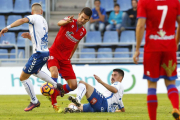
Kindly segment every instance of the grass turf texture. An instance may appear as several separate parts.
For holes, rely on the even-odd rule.
[[[65,120],[113,120],[146,120],[150,119],[148,117],[146,103],[146,95],[144,94],[125,94],[123,97],[123,101],[125,108],[126,112],[124,113],[65,113],[67,114],[61,113],[55,113],[52,107],[51,106],[50,101],[45,98],[45,96],[41,95],[37,95],[37,97],[41,103],[41,106],[38,108],[36,108],[29,112],[24,112],[24,108],[28,106],[30,100],[28,95],[0,95],[0,120],[50,120],[54,119]],[[158,94],[158,102],[159,100],[158,107],[158,111],[157,120],[173,120],[173,118],[171,114],[172,108],[171,104],[166,94]],[[61,105],[63,109],[64,108],[70,103],[67,99],[67,95],[62,98],[58,96],[58,105]],[[84,96],[82,103],[87,103],[87,101]]]

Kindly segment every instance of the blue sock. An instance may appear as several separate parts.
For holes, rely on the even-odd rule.
[[[73,91],[69,86],[68,84],[64,84],[63,86],[63,90],[64,88],[65,93],[70,93],[68,92]]]
[[[59,78],[54,78],[50,77],[57,83],[57,79]]]

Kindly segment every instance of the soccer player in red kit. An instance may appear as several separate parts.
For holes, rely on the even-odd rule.
[[[168,92],[168,97],[172,103],[173,109],[172,114],[175,119],[178,120],[180,119],[179,106],[179,98],[178,91],[175,85],[175,79],[177,79],[177,60],[176,58],[177,44],[179,40],[175,40],[175,25],[176,19],[180,26],[180,5],[178,0],[139,0],[137,13],[138,21],[136,29],[136,50],[133,59],[136,64],[138,64],[139,57],[140,51],[139,53],[140,44],[142,40],[144,32],[145,26],[146,23],[146,39],[144,49],[144,74],[143,78],[147,80],[148,84],[147,103],[148,111],[150,120],[156,120],[157,100],[156,90],[157,86],[157,81],[161,78],[163,78]]]
[[[49,50],[50,54],[49,60],[48,60],[47,64],[49,71],[50,69],[52,79],[57,82],[57,81],[59,74],[66,80],[68,84],[64,84],[63,87],[64,91],[61,91],[61,97],[65,94],[77,88],[77,83],[76,76],[73,70],[70,59],[71,59],[74,53],[77,48],[78,44],[82,38],[86,35],[86,29],[82,26],[88,22],[92,14],[92,12],[90,8],[86,7],[82,9],[82,10],[79,14],[77,19],[74,19],[73,16],[66,17],[58,22],[58,26],[62,26],[61,27],[57,35],[53,44]],[[58,110],[57,105],[56,97],[60,94],[55,90],[54,94],[51,97],[51,101],[53,106],[55,110]]]

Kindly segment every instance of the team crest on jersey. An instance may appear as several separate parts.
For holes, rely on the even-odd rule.
[[[94,105],[95,104],[97,103],[97,99],[95,98],[93,98],[90,102],[90,104]]]
[[[74,28],[74,25],[70,26],[73,28]]]

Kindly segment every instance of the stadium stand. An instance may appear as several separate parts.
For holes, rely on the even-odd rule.
[[[29,5],[29,0],[16,0],[15,3],[13,13],[26,13],[31,12]]]
[[[120,6],[121,11],[126,11],[131,8],[132,8],[131,4],[131,0],[117,0],[117,2]]]
[[[0,25],[0,29],[2,29],[6,26],[5,21],[5,16],[4,15],[0,15],[0,22],[1,20]]]
[[[20,15],[9,15],[7,21],[7,25],[9,25],[15,21],[22,18],[22,16]],[[21,30],[22,26],[23,25],[16,27],[8,29],[11,30]]]
[[[117,48],[115,49],[114,58],[130,58],[129,51],[129,49],[127,48]],[[130,60],[114,60],[114,62],[127,62]]]
[[[101,0],[101,7],[102,7],[107,11],[105,12],[109,12],[113,10],[114,10],[114,0]]]
[[[112,58],[113,57],[112,53],[112,49],[110,48],[100,48],[99,47],[98,52],[97,58],[105,58],[102,60],[98,60],[101,62],[111,62],[113,61],[106,58]]]
[[[120,39],[120,43],[135,43],[135,31],[129,31],[131,30],[127,31],[123,31],[121,34]],[[126,45],[120,45],[123,46],[128,46]]]
[[[24,49],[18,49],[17,59],[18,58],[25,58],[25,53]],[[10,55],[10,59],[12,59],[16,58],[15,55]],[[15,49],[12,49],[10,53],[15,53]]]
[[[105,31],[103,39],[103,43],[118,43],[118,35],[117,31]],[[110,46],[108,45],[101,45],[104,46]]]
[[[80,55],[80,58],[83,58],[83,59],[88,59],[88,58],[96,58],[96,55],[95,55],[95,49],[94,48],[84,48],[81,50],[82,53],[85,53],[85,54],[82,54]],[[88,62],[88,60],[80,60],[80,62]],[[94,62],[95,60],[89,60],[90,62]],[[91,52],[92,54],[90,54]],[[86,54],[86,53],[88,53]],[[88,54],[89,53],[89,54]]]
[[[5,36],[1,36],[0,40],[1,42],[0,43],[3,44],[16,44],[16,43],[15,39],[16,41],[15,37],[15,33],[13,32],[8,32],[3,35]],[[3,48],[11,48],[15,46],[2,46],[4,47],[0,47]]]
[[[86,39],[86,43],[102,43],[102,40],[100,31],[89,31],[87,34]],[[93,46],[91,47],[95,46],[94,47],[98,45],[85,45],[88,46]]]
[[[0,13],[9,13],[13,12],[13,0],[1,0],[0,7]]]
[[[8,59],[8,50],[6,49],[0,49],[0,59]],[[1,54],[5,54],[6,55],[1,55]]]

